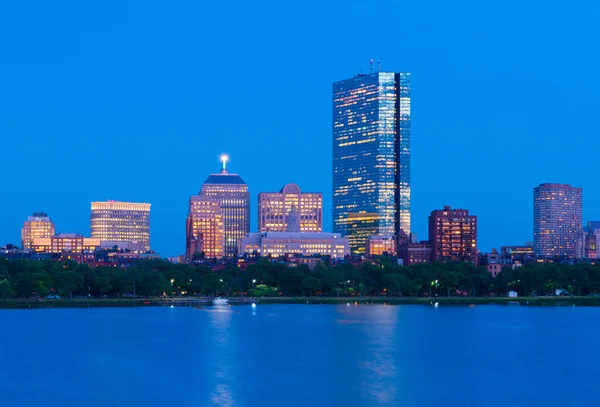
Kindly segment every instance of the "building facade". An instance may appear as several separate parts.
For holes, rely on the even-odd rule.
[[[410,265],[422,263],[430,263],[432,260],[432,246],[428,241],[417,242],[417,237],[415,234],[407,235],[402,229],[397,237],[397,245],[398,259],[400,264],[408,266]]]
[[[597,244],[600,243],[600,221],[588,221],[587,225],[584,229],[584,233],[585,249],[584,257],[588,259],[600,259],[600,249]]]
[[[37,212],[30,216],[29,216],[25,222],[21,232],[21,244],[23,250],[29,250],[33,249],[33,243],[35,238],[51,238],[55,233],[55,226],[48,214],[41,212]]]
[[[223,217],[220,206],[219,201],[212,197],[204,196],[191,196],[189,206],[189,212],[186,224],[186,257],[191,260],[196,254],[202,254],[208,258],[221,259],[224,255],[224,234]]]
[[[247,236],[250,230],[250,199],[248,187],[247,185],[238,174],[229,174],[226,168],[227,159],[224,155],[221,159],[223,164],[222,171],[218,174],[211,174],[206,180],[201,188],[200,195],[215,198],[219,203],[223,219],[224,235],[224,256],[229,257],[236,256],[238,249],[238,244],[241,239]]]
[[[199,195],[191,197],[186,232],[186,256],[190,261],[194,254],[204,252],[205,256],[211,258],[232,257],[237,255],[240,240],[249,234],[250,216],[250,198],[247,184],[243,180],[238,174],[230,174],[226,167],[229,157],[221,155],[222,168],[219,174],[211,174],[202,185]]]
[[[104,242],[117,244],[121,243],[142,243],[145,250],[150,250],[150,204],[146,203],[138,203],[114,201],[109,200],[104,202],[91,202],[91,209],[90,223],[91,231],[91,237],[99,239]]]
[[[79,234],[59,234],[48,238],[35,238],[33,244],[33,249],[35,252],[52,253],[58,253],[69,252],[74,253],[93,252],[102,245],[99,238],[87,238]]]
[[[342,258],[350,254],[349,242],[347,238],[343,238],[340,234],[331,233],[305,232],[300,232],[300,219],[295,208],[293,206],[288,218],[287,232],[274,232],[252,233],[240,240],[239,254],[250,253],[257,253],[262,256],[279,257],[291,255],[311,256],[318,255],[326,255],[335,258]]]
[[[385,236],[375,235],[368,237],[366,247],[366,256],[377,256],[385,254],[392,256],[396,255],[396,236]]]
[[[572,258],[580,257],[582,253],[582,189],[574,187],[568,184],[558,184],[546,183],[534,188],[534,219],[533,234],[535,255],[543,257],[551,257],[562,256]]]
[[[410,234],[410,106],[411,96],[410,73],[376,72],[333,83],[333,231],[349,237],[352,253],[365,254],[367,237],[373,235],[398,235],[400,228]]]
[[[441,210],[433,210],[429,218],[429,238],[432,249],[432,261],[453,262],[468,262],[477,263],[477,217],[469,214],[469,211],[465,209],[452,209],[447,205]]]
[[[299,187],[295,184],[287,184],[278,192],[261,192],[258,196],[258,232],[281,232],[287,230],[288,221],[287,217],[293,207],[297,208],[300,219],[300,230],[303,232],[322,232],[322,193],[311,193],[301,192]]]

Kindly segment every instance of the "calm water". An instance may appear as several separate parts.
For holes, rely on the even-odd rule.
[[[80,309],[0,310],[0,406],[432,406],[600,405],[598,390],[600,375],[600,308],[495,306],[455,307],[393,306],[260,305],[254,310],[247,306],[204,309],[177,307]]]

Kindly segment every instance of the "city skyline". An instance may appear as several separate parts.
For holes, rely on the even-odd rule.
[[[478,216],[478,247],[484,252],[501,245],[517,245],[532,240],[532,187],[544,182],[569,183],[585,189],[584,221],[600,219],[600,195],[593,161],[582,157],[600,146],[594,121],[600,84],[595,79],[599,58],[593,52],[598,3],[563,30],[566,17],[575,17],[576,9],[509,6],[494,9],[493,16],[478,12],[480,3],[388,3],[382,8],[362,2],[316,4],[291,0],[280,19],[272,19],[272,4],[261,2],[235,11],[223,4],[191,4],[171,8],[135,1],[125,8],[108,3],[100,12],[89,5],[66,0],[64,14],[49,4],[38,4],[36,14],[18,2],[7,5],[6,16],[13,12],[29,18],[8,19],[1,29],[10,38],[0,70],[7,83],[0,97],[0,130],[6,155],[0,162],[0,171],[12,180],[0,205],[0,242],[19,244],[23,219],[37,211],[47,212],[60,231],[89,235],[89,202],[110,199],[152,203],[152,248],[166,256],[181,254],[189,196],[196,194],[205,174],[212,172],[219,153],[229,152],[233,165],[249,185],[251,201],[250,230],[256,231],[257,194],[293,182],[307,191],[323,191],[323,208],[331,207],[331,83],[370,71],[369,60],[380,61],[382,71],[411,72],[412,94],[411,231],[426,239],[429,211],[446,206],[467,208]],[[350,21],[361,21],[377,35],[377,40],[351,30],[348,41],[339,41],[339,34]],[[67,188],[42,180],[39,174],[59,168],[70,168]],[[331,231],[331,212],[323,210],[323,231]],[[401,27],[380,23],[383,15],[403,21]],[[561,99],[560,114],[569,119],[557,120],[556,95],[570,95]],[[559,145],[563,165],[553,165]],[[214,14],[227,18],[209,19]]]

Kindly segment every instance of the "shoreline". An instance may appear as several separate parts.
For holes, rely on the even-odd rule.
[[[425,305],[432,306],[436,303],[447,306],[498,305],[553,306],[600,306],[600,297],[557,297],[523,297],[519,298],[497,297],[356,297],[268,297],[254,298],[230,297],[229,301],[231,306],[248,305],[254,303],[258,305],[281,304],[332,305],[370,305],[374,304],[397,305]],[[188,297],[163,299],[159,298],[119,299],[46,299],[41,300],[27,299],[12,299],[0,300],[0,309],[30,309],[53,308],[87,308],[120,307],[182,306],[194,307],[203,306],[212,306],[212,299]]]

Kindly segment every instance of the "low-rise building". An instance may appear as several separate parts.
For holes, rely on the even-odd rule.
[[[498,263],[491,263],[486,266],[488,271],[493,276],[491,277],[496,277],[497,274],[501,272],[502,268],[502,264]]]
[[[370,236],[367,240],[366,247],[366,256],[377,256],[385,254],[392,256],[396,255],[396,239],[394,236],[384,235],[378,235],[374,236]]]
[[[79,234],[60,234],[47,238],[34,238],[32,249],[36,252],[53,253],[71,252],[78,253],[86,251],[95,251],[101,244],[100,239],[96,238],[87,238]]]
[[[400,264],[407,265],[432,262],[432,245],[427,241],[413,242],[412,235],[408,235],[401,229],[397,239],[397,246],[398,260]]]
[[[279,257],[291,254],[296,254],[304,256],[323,255],[327,255],[333,258],[338,258],[350,255],[349,240],[336,233],[301,232],[298,213],[293,207],[287,218],[288,223],[286,232],[274,232],[252,233],[240,240],[239,253],[257,253],[264,257]]]

